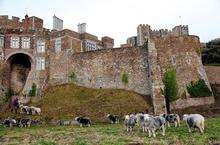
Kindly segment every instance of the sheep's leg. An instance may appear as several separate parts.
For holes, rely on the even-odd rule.
[[[165,136],[165,126],[163,124],[162,129],[162,135]]]
[[[151,137],[151,130],[149,128],[148,132],[148,136]]]
[[[175,121],[175,127],[177,127],[177,121]]]
[[[156,137],[156,134],[154,129],[153,132],[153,137]]]
[[[145,132],[145,127],[143,125],[142,128],[143,132]]]
[[[168,120],[167,124],[169,128],[170,126],[170,124]]]
[[[188,124],[189,123],[186,123],[188,128],[188,131],[191,132],[191,128],[190,127]]]

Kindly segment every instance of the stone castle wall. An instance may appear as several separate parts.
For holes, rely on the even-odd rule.
[[[156,48],[157,48],[158,56],[158,62],[162,69],[162,74],[164,74],[167,68],[173,67],[176,69],[178,85],[180,90],[184,91],[187,85],[198,80],[200,78],[205,80],[208,86],[210,86],[209,83],[204,67],[202,64],[200,56],[197,54],[196,50],[201,47],[201,45],[198,37],[196,36],[185,36],[181,37],[171,37],[159,38],[155,40],[154,40]]]
[[[55,54],[51,55],[50,64],[50,84],[55,84],[66,83],[69,81],[68,77],[71,72],[73,72],[76,74],[76,78],[75,82],[79,85],[94,88],[114,88],[132,90],[141,94],[149,95],[150,93],[148,67],[148,62],[147,57],[146,50],[142,48],[129,48],[131,49],[123,48],[118,48],[116,49],[110,49],[94,51],[82,53],[74,54],[68,54],[68,52],[64,52],[61,54]],[[128,84],[124,84],[122,81],[122,75],[125,74],[128,76]]]
[[[205,66],[205,69],[209,80],[211,84],[220,84],[220,67],[218,66]]]

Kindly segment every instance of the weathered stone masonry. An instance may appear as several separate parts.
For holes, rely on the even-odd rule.
[[[141,94],[149,95],[150,93],[148,68],[148,62],[146,50],[143,48],[133,48],[129,49],[125,48],[119,48],[117,49],[113,49],[93,51],[82,53],[75,54],[71,54],[67,52],[62,52],[64,53],[58,55],[56,54],[51,55],[52,58],[50,62],[50,84],[54,84],[67,83],[68,81],[68,75],[72,72],[76,73],[76,78],[75,82],[80,85],[88,87],[97,88],[111,88],[126,89],[135,91]],[[123,84],[122,79],[122,74],[127,74],[128,78],[128,84]]]

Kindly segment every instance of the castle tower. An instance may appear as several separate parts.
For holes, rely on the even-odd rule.
[[[138,46],[142,46],[146,41],[147,43],[147,41],[150,37],[150,35],[151,29],[149,25],[144,25],[140,24],[137,28],[137,44]]]
[[[163,81],[162,83],[161,69],[160,65],[157,62],[157,49],[155,48],[155,44],[151,42],[149,39],[147,43],[148,51],[149,64],[150,80],[152,81],[149,81],[151,88],[151,96],[154,109],[154,114],[159,115],[159,114],[166,113],[165,97],[162,94],[161,89],[164,88]]]

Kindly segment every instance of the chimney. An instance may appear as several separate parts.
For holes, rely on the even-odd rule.
[[[79,23],[78,26],[78,33],[83,34],[81,33],[86,33],[86,23]]]
[[[53,18],[53,30],[55,30],[59,31],[63,30],[63,20],[59,18],[54,15]]]

